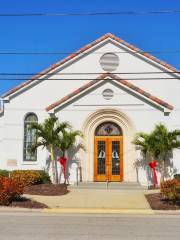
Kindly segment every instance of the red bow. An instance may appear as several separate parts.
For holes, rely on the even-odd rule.
[[[153,175],[154,186],[156,186],[158,184],[156,170],[157,163],[155,159],[154,161],[149,163],[150,168],[152,169]]]
[[[60,163],[63,168],[64,177],[66,177],[66,163],[67,159],[65,157],[61,157],[58,159]]]

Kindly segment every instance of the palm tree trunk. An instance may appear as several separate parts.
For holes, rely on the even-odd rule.
[[[55,160],[55,177],[56,175],[55,179],[57,180],[55,180],[57,185],[59,183],[58,174],[57,161],[55,158],[54,162]]]
[[[64,175],[64,184],[66,184],[66,178],[67,170],[66,172],[67,168],[67,160],[65,164]],[[63,150],[63,157],[65,157],[65,150]]]
[[[53,183],[56,183],[56,175],[55,166],[55,162],[54,149],[52,144],[50,147],[50,151],[52,166],[52,171]]]
[[[163,182],[165,177],[165,161],[163,158],[162,162],[161,166],[162,164],[161,169],[161,182]]]

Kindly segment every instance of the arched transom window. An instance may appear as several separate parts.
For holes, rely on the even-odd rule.
[[[35,130],[29,128],[31,123],[33,122],[37,122],[38,120],[37,116],[33,113],[29,113],[25,118],[24,123],[24,150],[23,148],[24,161],[36,161],[37,159],[37,153],[31,153],[30,148],[31,150],[31,147],[36,140]]]
[[[121,136],[123,135],[122,132],[121,128],[115,123],[113,122],[105,122],[101,124],[96,128],[95,135],[96,136]]]

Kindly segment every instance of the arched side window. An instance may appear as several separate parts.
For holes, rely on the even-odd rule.
[[[123,135],[122,130],[116,123],[112,122],[105,122],[101,124],[96,128],[95,132],[95,136],[121,136]]]
[[[23,157],[24,161],[36,161],[37,159],[37,153],[31,153],[30,150],[31,147],[36,140],[35,130],[31,129],[29,129],[30,124],[33,122],[38,122],[38,120],[37,116],[33,113],[29,113],[25,118],[24,123],[24,142],[23,153]]]

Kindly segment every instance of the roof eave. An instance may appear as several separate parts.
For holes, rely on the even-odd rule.
[[[126,80],[122,79],[115,75],[110,73],[105,73],[107,74],[100,75],[97,79],[93,80],[87,84],[71,93],[58,101],[48,106],[45,110],[48,112],[54,109],[54,111],[61,106],[65,104],[79,95],[80,95],[85,91],[87,91],[91,86],[92,88],[95,84],[101,82],[98,80],[112,79],[123,86],[124,88],[129,89],[130,89],[130,91],[135,93],[135,94],[140,96],[157,106],[160,106],[163,110],[165,112],[171,112],[174,108],[173,106],[164,101],[159,98],[155,97],[155,96],[150,94],[142,89],[134,85]]]

